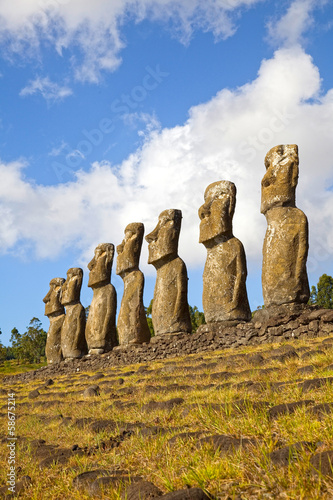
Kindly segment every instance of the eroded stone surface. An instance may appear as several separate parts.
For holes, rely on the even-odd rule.
[[[144,232],[144,225],[141,223],[131,223],[125,229],[125,237],[122,243],[116,247],[118,253],[116,273],[121,276],[124,282],[124,290],[120,310],[118,317],[117,328],[120,345],[133,344],[139,344],[150,341],[150,334],[143,303],[144,277],[143,273],[139,269],[139,262]]]
[[[227,453],[234,452],[240,449],[256,444],[257,440],[250,438],[241,438],[241,439],[226,435],[212,435],[199,439],[198,445],[201,446],[207,443],[213,446],[214,450],[218,451],[222,454]]]
[[[267,221],[267,227],[263,249],[262,284],[265,307],[289,303],[307,303],[310,294],[306,267],[308,248],[308,223],[305,214],[295,206],[295,192],[298,180],[298,147],[294,145],[281,145],[273,148],[268,152],[265,159],[266,173],[262,180],[262,188],[261,211],[265,216]]]
[[[65,318],[65,311],[64,307],[61,303],[61,292],[62,286],[66,281],[62,278],[55,278],[50,281],[50,290],[44,298],[43,301],[45,304],[45,315],[49,318],[50,322],[45,349],[45,353],[48,364],[56,363],[60,362],[63,358],[61,346],[61,331]]]
[[[296,402],[279,404],[269,409],[268,413],[268,417],[271,419],[275,419],[283,415],[292,414],[297,410],[300,408],[312,405],[315,402],[312,400],[304,400]]]
[[[187,488],[189,489],[176,490],[178,491],[171,492],[158,498],[165,500],[210,500],[211,496],[210,498],[202,489],[198,488]]]
[[[85,311],[80,301],[80,293],[82,285],[83,273],[82,268],[70,268],[67,273],[67,278],[65,282],[62,286],[61,303],[66,309],[66,316],[61,331],[61,347],[64,358],[79,358],[87,353],[87,346],[85,336]]]
[[[157,272],[152,311],[152,318],[155,335],[171,333],[190,333],[192,330],[187,297],[188,281],[187,272],[185,264],[178,255],[178,243],[181,226],[182,215],[180,210],[170,209],[162,212],[159,216],[158,224],[152,232],[146,236],[149,253],[148,263],[154,265]]]
[[[128,484],[134,483],[142,480],[142,477],[133,475],[132,476],[123,474],[115,474],[111,476],[103,476],[96,479],[88,486],[88,492],[93,495],[102,495],[104,491],[106,491],[111,488],[115,488],[120,485],[124,486]]]
[[[301,441],[285,447],[275,450],[269,454],[269,458],[274,465],[279,466],[288,466],[291,462],[295,461],[306,451],[314,451],[316,448],[316,443]]]
[[[110,350],[117,344],[116,325],[116,316],[117,302],[116,291],[113,285],[110,283],[112,266],[114,254],[114,245],[110,243],[102,243],[96,247],[94,256],[88,265],[89,272],[89,279],[88,286],[93,289],[93,298],[90,307],[85,333],[89,351],[90,352],[102,353]]]
[[[143,405],[141,409],[148,412],[161,409],[170,411],[175,407],[185,402],[183,398],[173,398],[173,399],[166,401],[161,402],[159,401],[151,401],[148,403]]]
[[[203,306],[206,322],[211,323],[234,320],[250,320],[251,316],[246,289],[246,282],[247,272],[245,252],[242,243],[232,234],[232,221],[236,200],[236,186],[230,181],[220,181],[209,185],[204,193],[205,203],[199,208],[200,226],[200,235],[199,242],[204,244],[207,250],[207,257],[203,275]]]
[[[142,480],[143,481],[139,481],[132,483],[134,484],[125,485],[125,488],[121,496],[122,500],[151,500],[155,498],[159,497],[164,493],[151,482]]]
[[[310,464],[312,465],[314,474],[320,474],[318,475],[333,477],[333,450],[329,450],[322,452],[315,455],[310,459]]]

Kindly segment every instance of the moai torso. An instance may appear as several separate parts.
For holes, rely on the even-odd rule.
[[[43,300],[45,304],[45,315],[49,318],[50,322],[49,330],[48,330],[45,351],[48,364],[52,364],[60,362],[63,358],[61,346],[61,331],[65,318],[65,311],[64,307],[61,303],[61,288],[65,281],[63,278],[55,278],[50,281],[50,290]]]
[[[186,266],[182,260],[178,255],[178,243],[181,224],[181,210],[164,210],[160,215],[158,223],[155,229],[145,238],[149,244],[149,258],[148,263],[153,264],[157,272],[152,311],[152,319],[154,330],[156,335],[168,333],[190,333],[192,330],[187,295],[188,280]]]
[[[307,302],[310,294],[306,267],[308,248],[308,223],[305,214],[295,206],[295,193],[298,177],[298,149],[296,145],[281,145],[271,149],[265,158],[266,173],[262,181],[262,193],[261,212],[265,215],[267,222],[267,228],[263,248],[262,286],[265,306],[278,305],[292,303],[299,304]]]
[[[222,321],[249,320],[251,317],[246,288],[247,273],[245,252],[242,243],[232,235],[232,219],[234,211],[236,198],[236,189],[233,183],[226,181],[219,181],[208,186],[205,193],[205,202],[199,210],[200,224],[200,243],[204,244],[207,250],[207,257],[203,275],[203,306],[205,317],[207,323],[214,323]]]
[[[118,255],[117,262],[117,274],[121,276],[124,282],[124,290],[120,310],[118,317],[117,328],[120,345],[133,344],[139,344],[150,341],[150,332],[147,321],[143,303],[144,277],[143,273],[139,269],[139,262],[144,231],[144,227],[142,223],[131,223],[125,229],[125,237],[122,243],[116,247]]]
[[[88,268],[90,272],[88,285],[93,289],[93,298],[89,309],[89,313],[86,326],[86,337],[89,353],[102,353],[111,350],[117,343],[115,317],[116,319],[117,300],[115,288],[110,282],[112,265],[114,253],[114,246],[110,243],[104,243],[96,247],[94,257],[88,265]]]
[[[70,268],[67,273],[67,278],[62,287],[62,294],[61,303],[66,307],[66,316],[61,331],[61,345],[64,358],[77,358],[81,357],[87,353],[87,348],[85,336],[85,311],[80,301],[80,294],[83,276],[83,271],[79,268]]]

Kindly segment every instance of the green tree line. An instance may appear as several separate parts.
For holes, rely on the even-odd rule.
[[[319,279],[317,286],[312,286],[311,290],[309,303],[313,305],[317,305],[323,308],[329,309],[333,309],[333,278],[327,274],[323,274]]]
[[[39,363],[45,355],[45,349],[47,334],[43,328],[39,319],[34,317],[27,328],[26,332],[21,335],[15,326],[11,331],[10,346],[6,348],[0,341],[0,362],[7,360],[14,359],[19,363],[23,361],[30,363]],[[193,307],[189,306],[193,332],[195,332],[200,325],[205,323],[204,314],[198,310],[196,306]],[[154,331],[151,317],[153,300],[151,301],[148,307],[145,309],[149,328],[152,336],[154,336]],[[86,317],[89,312],[89,305],[86,309]]]
[[[10,340],[11,346],[7,347],[3,346],[0,341],[0,361],[15,359],[19,362],[24,361],[31,363],[39,363],[45,355],[45,349],[47,334],[43,328],[39,318],[33,317],[30,322],[25,333],[20,334],[16,327],[12,328]]]

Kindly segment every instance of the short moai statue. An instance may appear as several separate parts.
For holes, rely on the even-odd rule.
[[[251,316],[246,287],[247,270],[245,253],[242,243],[233,235],[232,222],[236,200],[236,187],[231,181],[220,181],[209,184],[204,195],[204,204],[199,208],[200,228],[199,242],[204,244],[207,250],[207,257],[203,275],[203,293],[202,300],[205,317],[207,324],[229,321],[249,321]]]
[[[61,290],[62,286],[65,282],[65,279],[61,278],[55,278],[50,281],[50,287],[49,291],[42,301],[45,303],[45,316],[49,317],[50,323],[49,330],[48,330],[45,351],[48,365],[60,362],[63,358],[61,346],[61,331],[65,318],[65,311],[64,307],[61,303]]]
[[[83,270],[80,268],[70,268],[67,272],[67,278],[62,287],[61,302],[66,309],[66,316],[61,331],[61,346],[64,359],[65,358],[77,358],[81,357],[87,353],[87,348],[85,336],[85,310],[80,301],[80,293],[82,285],[83,275]]]
[[[295,206],[295,192],[298,180],[299,166],[298,145],[280,145],[271,149],[267,154],[265,160],[266,173],[261,182],[261,213],[265,215],[267,222],[267,228],[263,248],[262,287],[265,307],[286,304],[298,304],[307,303],[310,295],[306,266],[308,250],[308,223],[306,215]]]
[[[90,354],[99,354],[109,351],[117,345],[116,324],[117,297],[115,287],[110,283],[112,266],[114,255],[114,245],[110,243],[103,243],[96,246],[94,257],[88,264],[89,274],[89,279],[88,286],[93,289],[93,298],[89,310],[86,328],[86,337],[88,348]]]
[[[139,269],[139,262],[144,232],[144,225],[141,223],[130,223],[125,229],[125,237],[121,244],[117,246],[117,266],[116,273],[121,276],[124,282],[124,291],[117,323],[117,328],[120,345],[133,344],[139,344],[150,341],[150,331],[148,325],[143,303],[144,277],[143,273]]]
[[[181,226],[182,214],[180,210],[170,209],[162,212],[159,216],[158,224],[152,232],[146,236],[146,240],[149,244],[148,248],[149,252],[148,263],[153,265],[157,271],[152,310],[152,319],[155,335],[171,333],[191,333],[192,330],[187,296],[188,286],[188,281],[187,272],[185,264],[178,255],[178,244]]]

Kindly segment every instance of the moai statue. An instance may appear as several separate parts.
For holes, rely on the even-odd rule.
[[[147,321],[143,303],[144,275],[139,269],[139,262],[144,232],[144,225],[141,223],[130,223],[125,229],[125,237],[121,244],[117,246],[117,266],[116,273],[121,276],[124,282],[124,291],[117,323],[117,328],[120,345],[133,344],[139,344],[150,341],[150,332]]]
[[[67,278],[62,287],[61,303],[66,309],[66,316],[61,331],[61,346],[64,359],[65,358],[77,358],[81,357],[87,353],[87,349],[85,335],[85,312],[84,308],[80,302],[80,294],[83,276],[83,270],[80,268],[70,268],[67,272]]]
[[[50,323],[49,330],[48,330],[45,351],[48,364],[58,363],[63,359],[61,345],[61,331],[65,318],[65,311],[64,307],[61,303],[61,288],[65,281],[63,278],[55,278],[50,281],[50,290],[44,298],[43,301],[45,304],[45,316],[49,317]]]
[[[199,208],[200,228],[199,242],[204,244],[207,250],[207,257],[203,275],[203,306],[206,322],[213,323],[228,321],[251,320],[251,313],[248,300],[246,286],[247,270],[245,253],[242,243],[232,233],[232,221],[234,213],[236,200],[236,186],[230,181],[219,181],[209,185],[206,189],[204,196],[205,203]]]
[[[303,212],[295,206],[295,192],[298,180],[298,166],[299,162],[297,145],[280,145],[271,149],[267,154],[265,160],[266,173],[262,180],[261,212],[265,215],[267,222],[267,228],[263,248],[263,257],[262,280],[264,302],[266,307],[273,305],[307,303],[310,296],[306,265],[308,250],[308,225],[307,218]]]
[[[112,266],[114,254],[114,245],[110,243],[103,243],[96,246],[94,257],[88,264],[89,274],[89,279],[88,286],[93,289],[93,298],[89,309],[89,313],[86,328],[86,338],[90,354],[99,354],[109,351],[117,344],[116,325],[116,316],[117,302],[116,291],[113,285],[110,283]]]
[[[146,236],[146,240],[149,244],[149,254],[148,263],[153,265],[156,268],[157,272],[152,311],[152,319],[155,335],[171,333],[191,333],[192,330],[187,297],[188,278],[185,264],[178,255],[178,243],[181,225],[182,214],[180,210],[170,209],[162,212],[159,216],[158,224],[154,230]]]

